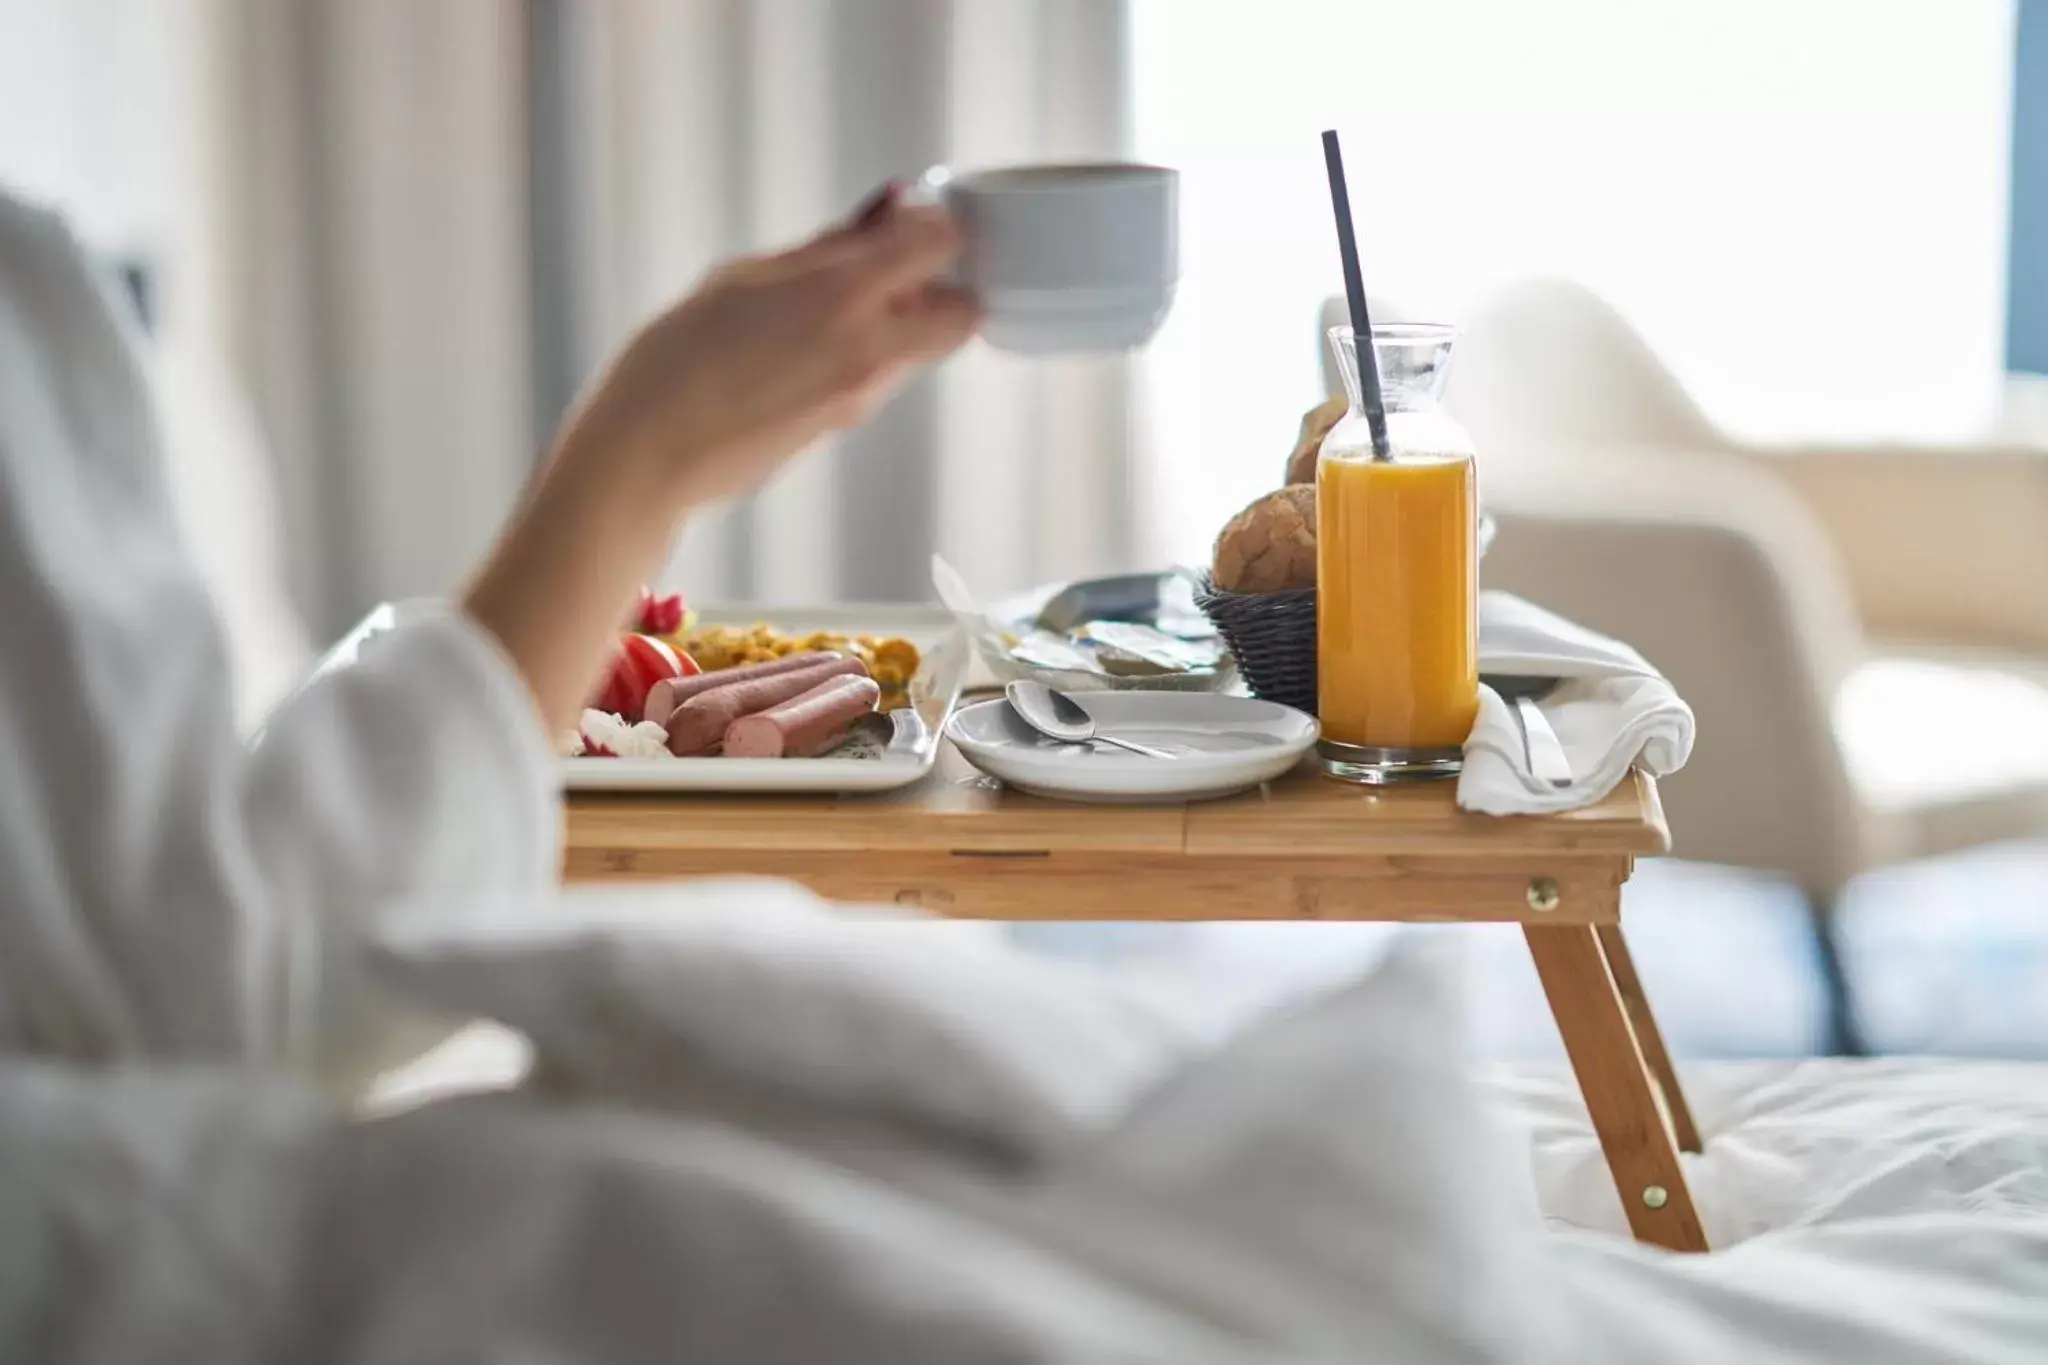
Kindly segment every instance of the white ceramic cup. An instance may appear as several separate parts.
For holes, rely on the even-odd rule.
[[[1172,305],[1178,274],[1178,174],[1169,168],[1131,163],[1076,163],[959,171],[936,167],[920,178],[914,197],[944,204],[960,224],[966,241],[956,278],[979,298],[985,311],[983,337],[996,347],[1023,355],[1111,351],[1140,346],[1154,335]]]

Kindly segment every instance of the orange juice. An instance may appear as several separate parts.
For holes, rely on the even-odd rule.
[[[1455,771],[1457,755],[1475,720],[1478,702],[1477,597],[1477,487],[1470,449],[1395,448],[1393,458],[1375,459],[1369,448],[1341,448],[1335,431],[1318,464],[1318,702],[1323,738],[1342,746],[1414,752],[1412,770],[1395,759],[1389,777]],[[1387,780],[1357,773],[1338,773],[1364,780]]]

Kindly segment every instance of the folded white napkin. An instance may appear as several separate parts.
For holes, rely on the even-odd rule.
[[[1690,756],[1694,733],[1693,713],[1668,681],[1632,648],[1590,631],[1510,594],[1490,590],[1479,595],[1479,665],[1483,674],[1556,677],[1564,680],[1538,703],[1570,760],[1573,782],[1559,789],[1532,776],[1517,708],[1483,685],[1477,722],[1466,744],[1457,795],[1461,807],[1488,814],[1528,814],[1577,808],[1602,800],[1637,765],[1658,777],[1681,769]]]

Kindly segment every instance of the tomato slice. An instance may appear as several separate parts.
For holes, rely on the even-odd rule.
[[[642,634],[629,634],[622,637],[621,644],[623,657],[633,676],[633,688],[637,699],[636,712],[644,708],[645,693],[658,681],[681,675],[683,671],[679,655],[667,642]]]
[[[663,641],[641,634],[626,634],[621,637],[605,682],[590,704],[597,709],[618,714],[630,725],[643,719],[647,694],[656,682],[680,676],[692,676],[702,671],[692,658]]]

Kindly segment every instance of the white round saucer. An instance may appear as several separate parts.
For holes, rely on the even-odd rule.
[[[1173,758],[1148,758],[1098,743],[1088,746],[1059,744],[1036,734],[1001,700],[978,703],[954,714],[947,735],[976,767],[1021,790],[1046,797],[1099,803],[1197,800],[1227,796],[1283,775],[1314,745],[1319,730],[1314,718],[1275,703],[1242,697],[1186,692],[1102,691],[1071,694],[1096,721],[1100,732],[1166,750]]]

